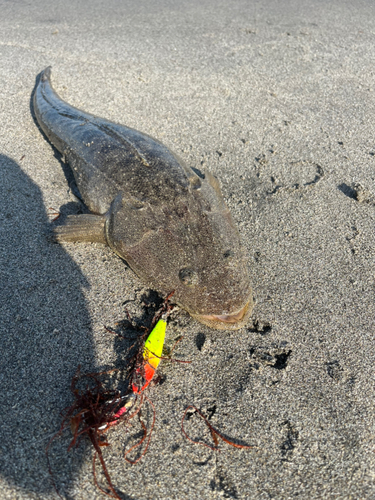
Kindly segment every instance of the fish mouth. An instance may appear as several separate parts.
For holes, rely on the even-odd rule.
[[[233,330],[241,328],[245,323],[249,317],[252,311],[252,300],[249,300],[241,309],[232,313],[228,314],[217,315],[213,314],[207,315],[194,315],[195,318],[200,322],[212,328],[219,329],[229,329]]]

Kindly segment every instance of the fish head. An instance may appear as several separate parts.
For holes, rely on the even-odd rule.
[[[234,330],[243,327],[246,323],[252,311],[253,305],[253,298],[244,250],[241,244],[240,238],[229,211],[208,215],[202,218],[194,237],[180,247],[180,254],[178,274],[178,283],[175,279],[175,289],[174,300],[200,322],[212,328],[226,330]]]
[[[110,246],[127,261],[130,266],[147,285],[165,295],[174,292],[172,300],[203,324],[216,329],[231,330],[238,329],[244,326],[252,311],[253,302],[246,257],[240,240],[240,236],[232,217],[223,199],[216,179],[207,174],[201,183],[193,182],[194,188],[180,193],[172,199],[167,197],[161,202],[161,196],[153,203],[143,202],[142,207],[138,209],[137,217],[132,223],[132,213],[137,205],[134,200],[128,201],[124,198],[119,209],[115,211],[110,224]]]

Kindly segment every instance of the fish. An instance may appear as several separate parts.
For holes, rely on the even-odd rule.
[[[215,329],[234,330],[244,327],[252,311],[253,299],[246,257],[238,230],[223,197],[218,179],[208,171],[189,166],[173,152],[159,141],[144,133],[79,110],[62,100],[53,89],[51,82],[51,66],[40,73],[34,92],[33,107],[37,122],[49,141],[61,153],[63,161],[69,164],[82,199],[91,213],[68,216],[64,225],[55,227],[56,239],[62,241],[97,242],[108,245],[138,276],[146,286],[164,295],[174,292],[173,302],[203,324]]]

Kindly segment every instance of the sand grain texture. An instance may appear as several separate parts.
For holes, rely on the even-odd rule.
[[[69,192],[62,161],[36,127],[29,108],[37,73],[51,64],[54,86],[62,98],[86,111],[133,127],[158,138],[193,166],[208,168],[217,176],[246,246],[256,301],[252,322],[239,332],[219,332],[203,327],[183,313],[175,317],[168,330],[169,343],[183,333],[177,354],[193,364],[160,364],[164,382],[148,392],[158,410],[155,432],[147,457],[133,468],[120,458],[125,446],[130,444],[136,431],[118,428],[110,438],[112,446],[104,451],[113,482],[126,500],[163,499],[369,499],[375,497],[374,359],[375,275],[375,146],[374,3],[370,1],[308,1],[151,2],[110,1],[13,2],[0,0],[0,268],[1,362],[0,499],[57,499],[50,482],[44,452],[49,437],[59,426],[61,410],[72,402],[68,384],[79,363],[85,371],[121,365],[123,344],[102,329],[125,317],[125,304],[138,319],[145,312],[141,302],[149,293],[138,279],[109,249],[96,245],[53,245],[47,241],[50,206],[65,214],[77,212],[79,205]],[[51,455],[61,493],[71,500],[105,498],[94,488],[91,472],[91,449],[85,441],[77,451],[66,453],[69,435],[55,442]],[[232,437],[260,447],[257,451],[236,450],[224,445],[220,454],[191,445],[180,433],[182,412],[191,403],[211,416],[211,423]],[[207,435],[194,416],[186,424],[193,436]]]

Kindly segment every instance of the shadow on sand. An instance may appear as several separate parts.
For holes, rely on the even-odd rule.
[[[62,247],[47,241],[46,234],[49,221],[44,206],[40,190],[12,159],[0,154],[0,263],[1,285],[0,292],[1,384],[0,413],[1,417],[0,438],[0,474],[18,489],[48,495],[53,491],[48,472],[45,454],[45,448],[51,435],[58,429],[61,420],[60,411],[71,403],[70,382],[78,364],[82,364],[84,370],[95,370],[95,359],[90,320],[82,290],[88,284],[79,269]],[[87,446],[85,442],[73,453],[67,454],[67,444],[70,438],[68,434],[54,444],[51,451],[51,460],[56,469],[57,484],[69,499],[69,486],[79,470]]]

